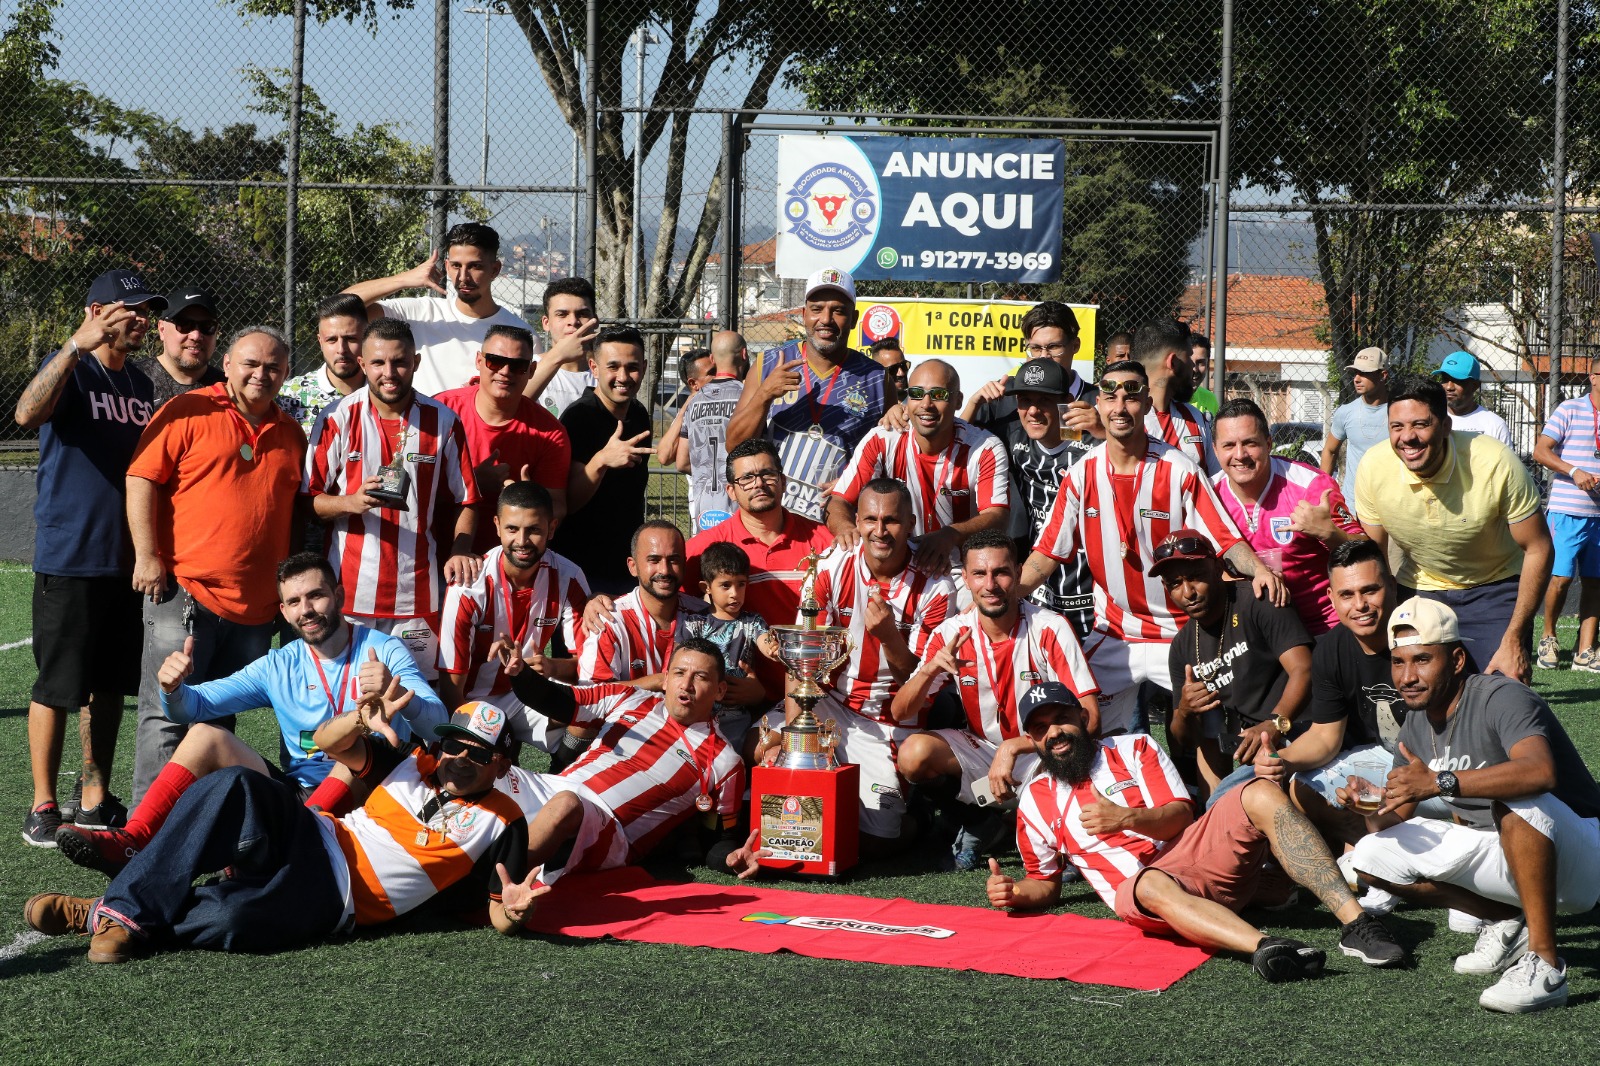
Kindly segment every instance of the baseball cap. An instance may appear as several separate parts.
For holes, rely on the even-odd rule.
[[[1158,576],[1162,568],[1171,562],[1216,559],[1215,547],[1206,535],[1194,529],[1182,528],[1171,532],[1154,547],[1154,561],[1148,572],[1153,576]]]
[[[1471,353],[1459,350],[1448,354],[1433,372],[1434,376],[1442,375],[1458,381],[1480,381],[1480,363]]]
[[[1375,346],[1370,346],[1360,350],[1346,369],[1362,373],[1374,373],[1385,369],[1387,356],[1383,349]]]
[[[813,272],[807,279],[804,299],[809,301],[819,290],[830,289],[840,292],[853,304],[856,298],[856,292],[854,280],[848,272],[834,268],[824,268]]]
[[[183,311],[193,307],[198,307],[210,313],[215,319],[218,315],[215,296],[206,289],[185,288],[175,290],[166,297],[168,317],[175,317]]]
[[[1389,644],[1392,649],[1405,646],[1443,644],[1459,641],[1460,637],[1457,617],[1452,608],[1438,601],[1417,596],[1407,600],[1396,608],[1388,624]],[[1394,632],[1401,627],[1415,629],[1415,635],[1397,637]]]
[[[1081,703],[1066,685],[1057,681],[1046,681],[1035,684],[1026,691],[1018,701],[1018,720],[1025,726],[1028,720],[1035,711],[1048,706],[1056,706],[1081,707]]]
[[[103,273],[96,278],[88,290],[85,306],[111,304],[119,301],[130,306],[149,304],[152,310],[158,313],[167,308],[167,300],[151,292],[141,277],[131,270],[115,269]]]
[[[504,711],[485,701],[473,701],[462,705],[453,715],[449,722],[435,727],[434,732],[439,737],[458,736],[477,741],[493,747],[507,747],[511,738],[506,732],[507,716]]]
[[[1048,395],[1064,396],[1068,393],[1067,371],[1051,357],[1028,360],[1020,366],[1004,389],[1005,395],[1014,395],[1020,392],[1031,392]]]

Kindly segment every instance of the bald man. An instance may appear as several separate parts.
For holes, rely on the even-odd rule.
[[[676,469],[689,474],[690,536],[727,520],[732,514],[723,479],[727,457],[726,427],[742,390],[739,374],[741,363],[746,357],[746,342],[738,332],[721,330],[712,337],[712,373],[688,401],[680,415],[681,431],[674,445]]]
[[[1009,506],[1009,464],[1005,448],[997,437],[956,417],[962,398],[956,370],[940,359],[921,362],[911,374],[905,391],[908,421],[907,429],[874,428],[861,442],[834,489],[827,511],[827,523],[840,547],[851,549],[857,541],[855,508],[861,489],[874,478],[890,477],[905,483],[911,492],[915,522],[916,564],[931,571],[950,569],[955,564],[960,546],[973,532],[1006,526]]]

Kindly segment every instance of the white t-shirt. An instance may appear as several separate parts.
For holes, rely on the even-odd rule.
[[[526,321],[503,305],[490,318],[472,319],[462,313],[453,297],[412,297],[387,299],[378,302],[386,316],[404,321],[412,328],[420,358],[414,381],[416,392],[430,396],[466,385],[476,374],[475,357],[490,327],[501,325],[529,329]]]
[[[1457,415],[1452,412],[1451,421],[1453,430],[1487,435],[1509,446],[1514,448],[1507,423],[1498,415],[1480,405],[1467,415]]]
[[[586,370],[580,371],[561,369],[555,373],[540,395],[538,402],[555,417],[559,418],[566,408],[582,396],[585,390],[596,383],[591,371]]]

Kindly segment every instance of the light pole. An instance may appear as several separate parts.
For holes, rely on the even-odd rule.
[[[641,313],[642,263],[643,244],[640,223],[640,202],[642,198],[642,184],[644,104],[644,70],[647,45],[660,43],[659,38],[645,25],[641,25],[630,38],[636,49],[636,76],[633,184],[632,253],[632,275],[630,289],[630,305],[632,317],[639,318]]]
[[[497,5],[487,5],[480,7],[470,7],[463,10],[468,14],[481,14],[484,18],[483,93],[482,141],[481,152],[480,185],[488,186],[487,173],[490,143],[489,122],[489,73],[490,51],[490,24],[493,16],[508,13]]]

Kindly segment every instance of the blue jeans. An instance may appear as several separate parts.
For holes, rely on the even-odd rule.
[[[237,952],[264,952],[300,946],[337,930],[343,915],[343,902],[315,815],[303,806],[292,787],[256,772],[232,766],[202,777],[186,790],[153,840],[112,880],[99,904],[104,912],[156,946],[182,946]],[[194,879],[232,867],[229,878],[193,888]]]

